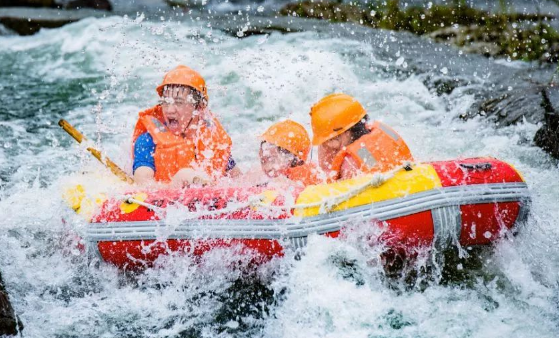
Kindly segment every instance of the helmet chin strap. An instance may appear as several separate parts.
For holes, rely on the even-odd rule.
[[[187,125],[181,133],[181,137],[185,138],[186,136],[186,131],[190,126],[194,118],[194,116],[192,116],[189,121]]]

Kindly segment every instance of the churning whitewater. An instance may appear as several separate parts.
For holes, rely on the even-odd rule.
[[[556,337],[559,333],[559,179],[558,164],[530,143],[538,127],[529,123],[498,129],[485,119],[462,120],[458,117],[474,102],[468,87],[440,96],[430,91],[408,65],[405,52],[358,41],[310,32],[256,35],[241,39],[227,35],[204,21],[147,21],[142,17],[88,19],[53,30],[44,30],[30,37],[0,36],[1,145],[0,150],[0,267],[15,310],[25,324],[25,337],[418,337]],[[79,239],[85,232],[86,223],[74,214],[62,199],[63,190],[84,171],[96,178],[86,184],[90,190],[116,192],[120,188],[104,169],[55,125],[61,117],[68,120],[106,152],[109,157],[130,172],[132,166],[129,145],[137,113],[157,102],[156,88],[163,73],[179,64],[187,64],[203,73],[210,91],[210,106],[233,139],[233,155],[242,170],[249,173],[257,165],[258,136],[272,123],[288,117],[309,127],[309,107],[325,94],[344,91],[359,99],[373,118],[388,123],[404,136],[416,158],[425,161],[490,155],[511,163],[523,174],[532,194],[531,214],[517,236],[507,236],[489,253],[480,253],[482,264],[474,268],[435,257],[437,264],[414,284],[387,278],[380,261],[381,248],[370,247],[359,229],[343,241],[313,235],[301,255],[287,255],[255,269],[238,267],[250,264],[235,250],[214,250],[199,261],[181,256],[160,257],[156,267],[138,275],[126,274],[109,265],[88,259],[78,248]],[[475,86],[483,86],[488,74],[462,74]],[[453,273],[465,278],[443,277],[444,263]],[[440,65],[433,74],[445,75],[445,65]],[[416,268],[433,257],[426,253]],[[393,34],[395,41],[406,36]],[[512,69],[520,64],[506,63]]]

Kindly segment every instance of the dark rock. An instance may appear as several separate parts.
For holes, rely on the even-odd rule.
[[[546,112],[545,108],[541,105],[542,99],[542,94],[543,86],[535,84],[532,86],[524,86],[500,93],[497,92],[495,96],[479,102],[472,106],[471,110],[477,110],[477,114],[487,116],[492,119],[501,126],[506,126],[519,123],[525,120],[531,123],[537,123],[543,120]]]
[[[452,93],[456,88],[466,86],[471,82],[466,79],[458,77],[440,76],[427,76],[423,81],[424,85],[439,96],[446,94],[447,95]]]
[[[546,112],[544,120],[544,124],[537,132],[534,138],[535,144],[550,154],[554,157],[559,159],[559,88],[556,86],[551,86],[542,90],[542,99],[543,97],[542,106],[545,108]]]
[[[56,7],[56,4],[54,0],[2,0],[0,3],[0,7],[9,7],[13,6],[20,7]]]
[[[79,20],[88,17],[98,17],[106,15],[106,11],[101,11],[90,9],[83,9],[78,11],[72,10],[61,10],[49,8],[27,8],[19,7],[17,8],[9,8],[3,9],[0,13],[0,22],[4,27],[21,35],[31,35],[36,33],[42,28],[57,28],[62,26]]]
[[[557,113],[559,113],[559,83],[554,83],[547,88],[546,88],[544,93],[545,95],[546,103],[548,106],[548,110]]]
[[[112,10],[112,6],[109,0],[2,0],[0,3],[0,7],[41,7],[58,8],[75,9],[90,8],[102,10],[111,11]]]
[[[111,3],[107,0],[72,0],[66,4],[65,8],[68,9],[93,8],[94,9],[109,11],[112,11],[112,7]]]
[[[20,35],[31,35],[36,33],[42,28],[57,28],[72,22],[78,21],[71,19],[62,19],[56,20],[42,19],[34,18],[36,19],[27,18],[0,17],[0,21],[4,26]]]
[[[17,35],[17,33],[16,32],[1,24],[0,25],[0,36]]]
[[[500,32],[488,32],[477,25],[470,25],[468,26],[448,27],[440,29],[428,34],[428,36],[438,42],[446,42],[463,48],[461,49],[468,53],[474,53],[486,56],[495,56],[503,54],[507,54],[503,50],[504,46],[499,44]]]
[[[23,325],[19,319],[16,315],[10,302],[6,291],[4,285],[1,275],[0,276],[0,335],[15,335],[23,329]]]

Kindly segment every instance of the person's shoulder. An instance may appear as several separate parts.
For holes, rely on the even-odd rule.
[[[141,145],[145,146],[154,144],[153,137],[147,132],[145,132],[138,136],[135,143],[137,145]]]
[[[156,105],[147,109],[143,110],[139,112],[139,117],[142,117],[147,115],[158,116],[162,112],[160,104]]]

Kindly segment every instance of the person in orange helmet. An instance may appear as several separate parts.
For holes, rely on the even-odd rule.
[[[166,74],[161,84],[156,90],[161,99],[158,105],[139,113],[133,136],[133,178],[139,185],[154,182],[171,183],[178,186],[183,186],[194,183],[207,183],[212,182],[225,175],[237,176],[239,172],[231,155],[231,139],[217,119],[207,108],[208,96],[205,81],[199,73],[183,65],[180,65]]]
[[[413,161],[412,155],[406,143],[392,128],[378,121],[369,124],[369,118],[363,106],[351,96],[344,94],[332,94],[323,98],[312,107],[310,112],[313,135],[312,144],[318,146],[318,158],[320,167],[327,172],[330,181],[350,178],[362,173],[386,172],[399,166],[409,161]]]
[[[269,128],[259,137],[262,141],[260,148],[259,155],[262,169],[267,176],[271,178],[283,177],[303,185],[318,184],[319,182],[317,168],[307,161],[311,148],[311,143],[307,132],[303,126],[291,120],[287,120],[276,123]]]

